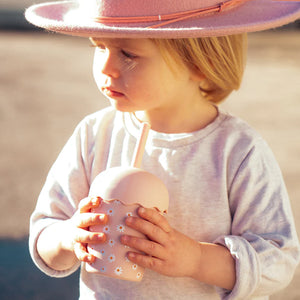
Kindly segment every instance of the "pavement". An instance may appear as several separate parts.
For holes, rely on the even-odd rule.
[[[24,31],[0,30],[0,147],[1,151],[0,160],[0,205],[0,245],[6,241],[22,241],[24,246],[28,233],[29,217],[35,205],[36,199],[50,167],[64,144],[76,125],[84,116],[109,104],[99,93],[93,81],[91,69],[92,65],[93,50],[86,39],[63,36],[47,33]],[[260,132],[271,146],[282,170],[290,196],[298,231],[300,233],[300,188],[299,184],[300,168],[300,31],[284,30],[249,34],[249,57],[243,84],[239,92],[234,94],[221,106],[244,119]],[[300,269],[298,268],[294,279],[289,287],[271,298],[273,300],[293,300],[300,299]],[[11,264],[10,268],[18,272],[18,266]],[[0,273],[3,272],[0,262]]]

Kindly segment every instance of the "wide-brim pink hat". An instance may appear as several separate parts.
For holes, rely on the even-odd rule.
[[[111,37],[134,38],[181,38],[226,35],[264,30],[284,25],[300,18],[300,1],[290,0],[229,0],[225,1],[217,0],[76,0],[71,1],[49,2],[31,6],[26,11],[25,15],[28,21],[37,26],[60,33],[85,37]]]

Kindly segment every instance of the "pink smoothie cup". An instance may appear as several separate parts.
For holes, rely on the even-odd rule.
[[[125,280],[136,281],[142,280],[145,269],[127,260],[127,251],[137,251],[120,243],[120,237],[125,234],[148,239],[145,235],[130,228],[125,225],[125,219],[129,216],[137,216],[138,207],[155,208],[162,213],[166,213],[168,208],[169,202],[168,192],[163,182],[154,175],[139,168],[147,136],[149,129],[149,125],[145,124],[142,130],[141,137],[134,156],[133,166],[129,167],[119,167],[111,168],[97,175],[91,186],[89,196],[99,196],[103,199],[99,207],[92,212],[108,214],[108,221],[106,225],[91,226],[89,231],[104,232],[107,238],[105,243],[101,244],[88,244],[88,251],[96,257],[95,263],[90,264],[86,263],[86,271]]]

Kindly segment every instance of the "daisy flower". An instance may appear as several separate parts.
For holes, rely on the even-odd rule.
[[[114,214],[114,210],[111,208],[110,207],[107,211],[107,213],[109,216],[113,216]]]
[[[115,245],[115,241],[112,239],[111,238],[108,242],[109,246],[112,247]]]
[[[118,226],[117,224],[117,231],[122,232],[126,231],[125,230],[125,226],[123,224],[119,224]]]
[[[119,276],[123,273],[123,271],[122,267],[117,267],[116,269],[115,267],[114,273]]]
[[[133,264],[132,267],[133,270],[136,270],[138,266],[135,264]]]
[[[116,259],[114,254],[110,254],[108,258],[108,261],[111,263],[115,261],[115,259]]]
[[[128,212],[127,211],[126,216],[129,217],[133,216],[132,212]]]
[[[109,233],[110,231],[110,227],[107,225],[106,224],[103,228],[103,233]]]
[[[138,272],[136,276],[137,280],[138,279],[142,277],[142,273],[140,272]]]
[[[106,271],[106,267],[104,266],[103,265],[100,269],[101,274],[102,273],[105,273]]]

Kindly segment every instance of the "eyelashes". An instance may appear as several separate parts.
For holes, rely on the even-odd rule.
[[[132,53],[129,51],[125,50],[121,48],[119,50],[120,54],[126,58],[131,59],[135,59],[139,57],[133,53]],[[91,45],[90,43],[90,47],[94,48],[98,48],[100,51],[104,53],[106,51],[106,47],[105,46],[100,44],[96,44],[92,43]]]
[[[117,49],[118,53],[117,55],[121,58],[120,61],[121,62],[120,67],[128,71],[133,70],[138,64],[138,56],[132,53],[121,48]],[[104,45],[100,44],[96,44],[92,43],[89,47],[96,48],[100,53],[105,54],[107,50],[107,49]]]
[[[126,57],[130,59],[134,59],[138,57],[137,55],[133,54],[122,49],[120,50],[122,54]]]

